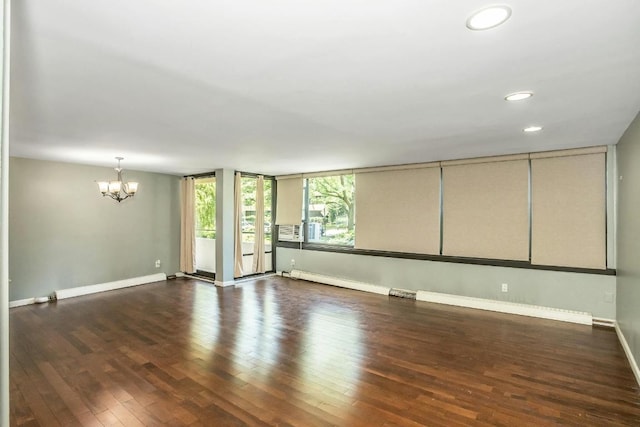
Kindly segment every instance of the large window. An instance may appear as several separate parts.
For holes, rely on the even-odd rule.
[[[601,270],[607,275],[607,216],[606,147],[590,147],[581,149],[456,160],[408,165],[388,166],[282,176],[278,177],[278,213],[279,237],[284,247],[390,256],[390,252],[401,253],[403,258],[445,260],[464,259],[464,263],[491,264],[491,260],[509,261],[514,267],[547,266],[558,268]],[[303,204],[303,226],[298,221],[301,200]]]
[[[307,241],[311,243],[319,243],[336,245],[353,246],[355,234],[355,187],[353,174],[343,174],[345,175],[324,176],[309,178],[307,180]]]

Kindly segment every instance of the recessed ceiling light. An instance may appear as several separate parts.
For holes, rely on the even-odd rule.
[[[543,128],[540,126],[531,126],[524,128],[523,131],[529,133],[537,132],[542,130]]]
[[[503,98],[507,101],[518,101],[522,100],[527,99],[533,96],[533,92],[528,91],[524,91],[522,92],[518,92],[512,93],[508,95]]]
[[[490,6],[479,10],[475,12],[467,19],[466,24],[467,27],[472,30],[486,30],[502,24],[511,16],[511,8],[505,5],[498,5],[496,6]]]

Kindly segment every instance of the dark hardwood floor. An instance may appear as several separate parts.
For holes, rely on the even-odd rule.
[[[277,277],[249,281],[235,288],[217,288],[208,283],[181,279],[11,310],[11,425],[39,426],[108,425],[231,426],[240,425],[344,426],[571,425],[640,425],[640,392],[614,330],[444,306],[365,293]]]

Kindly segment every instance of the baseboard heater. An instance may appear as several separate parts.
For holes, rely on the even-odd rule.
[[[414,299],[421,301],[505,313],[561,321],[586,325],[593,325],[594,321],[591,313],[549,307],[478,298],[419,290],[413,291],[381,286],[297,270],[293,270],[290,277],[314,282],[373,293]]]
[[[543,306],[538,306],[509,302],[470,297],[438,293],[426,291],[417,291],[417,300],[422,301],[484,310],[554,320],[587,325],[593,325],[593,319],[591,313],[561,309]]]
[[[389,292],[389,296],[391,296],[408,299],[416,300],[417,298],[417,291],[408,290],[396,288],[391,288]]]

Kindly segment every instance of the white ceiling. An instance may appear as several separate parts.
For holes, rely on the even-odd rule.
[[[10,149],[13,156],[115,166],[114,156],[123,155],[125,168],[189,175],[222,167],[268,174],[280,174],[526,152],[616,143],[640,108],[640,0],[507,0],[514,13],[503,26],[485,31],[469,31],[464,24],[470,13],[492,2],[467,0],[91,0],[13,1]],[[502,97],[517,90],[534,90],[534,98],[509,104]],[[521,129],[530,123],[545,126],[539,134],[524,134]]]

